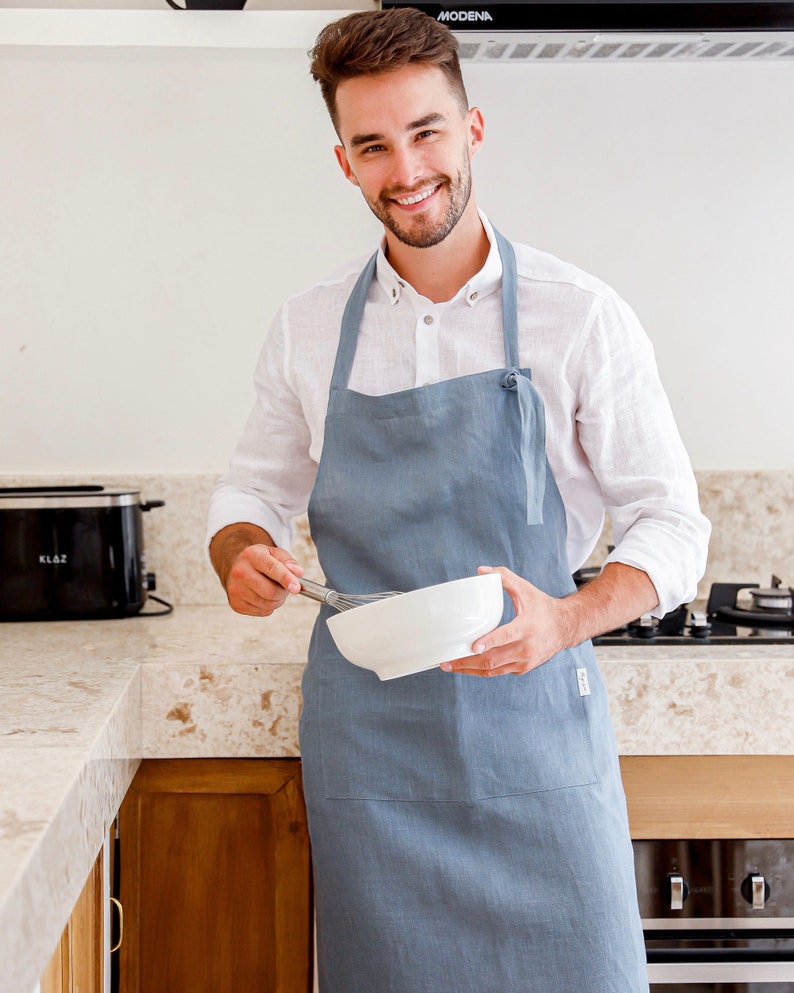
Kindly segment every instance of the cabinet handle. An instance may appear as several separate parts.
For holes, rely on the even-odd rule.
[[[123,939],[124,920],[123,915],[123,907],[119,900],[113,897],[110,897],[111,904],[115,905],[118,911],[119,919],[119,936],[116,945],[109,949],[111,953],[116,952],[121,946]]]

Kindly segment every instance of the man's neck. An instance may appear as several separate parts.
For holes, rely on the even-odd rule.
[[[393,269],[420,294],[435,303],[443,302],[452,298],[484,265],[490,250],[490,243],[475,205],[471,202],[453,230],[441,243],[430,248],[415,248],[405,245],[387,231],[386,236],[388,260]]]

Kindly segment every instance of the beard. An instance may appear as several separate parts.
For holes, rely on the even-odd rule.
[[[435,175],[410,189],[396,187],[383,190],[377,199],[366,198],[369,207],[386,229],[405,245],[416,248],[428,248],[437,245],[447,237],[459,221],[470,199],[472,184],[470,163],[466,154],[462,167],[453,178],[442,174]],[[407,219],[408,227],[403,227],[392,213],[392,199],[410,196],[420,189],[425,189],[431,185],[446,188],[447,202],[442,218],[438,221],[422,215]]]

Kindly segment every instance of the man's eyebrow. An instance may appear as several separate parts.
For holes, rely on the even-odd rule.
[[[351,139],[350,142],[351,147],[355,148],[370,143],[374,143],[383,140],[383,135],[375,133],[371,134],[354,135]]]
[[[406,128],[406,133],[422,129],[431,125],[443,123],[447,120],[446,116],[437,112],[433,112],[408,124]],[[375,143],[383,140],[383,134],[379,133],[372,133],[370,134],[361,134],[352,136],[350,143],[351,148],[356,148],[371,143]]]
[[[408,125],[407,130],[408,132],[421,129],[434,124],[444,123],[447,119],[445,115],[437,112],[428,114],[424,117],[417,120]]]

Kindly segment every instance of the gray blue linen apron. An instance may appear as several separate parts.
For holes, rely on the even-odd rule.
[[[320,993],[647,993],[646,967],[623,792],[605,692],[590,642],[560,653],[529,674],[485,679],[433,670],[389,681],[345,661],[336,649],[324,622],[331,609],[322,607],[314,629],[304,680],[300,736],[315,878]],[[545,456],[544,409],[527,370],[518,369],[515,256],[511,245],[497,235],[504,270],[502,293],[506,367],[384,396],[365,396],[347,387],[376,258],[366,265],[347,304],[331,386],[322,455],[309,507],[311,529],[328,583],[341,591],[407,590],[475,574],[478,565],[505,565],[554,597],[574,591],[567,563],[565,510]],[[514,615],[507,596],[503,623]]]

